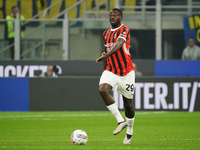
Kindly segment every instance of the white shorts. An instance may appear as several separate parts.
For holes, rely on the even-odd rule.
[[[134,70],[130,72],[125,76],[119,76],[109,71],[104,71],[102,74],[100,78],[99,85],[104,84],[102,83],[106,83],[112,86],[112,88],[116,85],[118,85],[117,92],[118,92],[124,96],[125,97],[129,99],[133,99],[135,84],[135,72]]]

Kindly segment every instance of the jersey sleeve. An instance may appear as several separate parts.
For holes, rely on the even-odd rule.
[[[106,40],[105,35],[106,37],[106,31],[104,31],[103,34],[103,39],[104,47],[106,44]]]
[[[119,36],[117,37],[119,38],[123,38],[126,42],[126,38],[127,39],[129,34],[130,34],[129,28],[125,27],[124,26],[121,30],[121,32]]]

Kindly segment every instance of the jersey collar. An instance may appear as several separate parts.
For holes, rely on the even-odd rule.
[[[117,28],[112,29],[111,27],[111,31],[114,31],[120,28],[123,24],[120,24],[122,25]]]

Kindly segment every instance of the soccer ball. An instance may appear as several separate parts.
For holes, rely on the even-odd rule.
[[[71,135],[71,140],[73,144],[80,145],[86,144],[88,137],[85,131],[81,130],[75,130]]]

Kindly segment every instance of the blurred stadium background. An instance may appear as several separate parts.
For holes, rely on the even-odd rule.
[[[181,55],[183,50],[187,45],[187,41],[190,36],[194,37],[196,44],[200,46],[200,2],[197,0],[69,0],[0,0],[0,8],[0,96],[0,111],[42,111],[73,110],[106,110],[98,92],[98,81],[102,71],[102,63],[95,63],[95,59],[100,56],[103,49],[102,38],[102,34],[104,30],[110,27],[108,16],[109,12],[112,8],[117,7],[123,10],[124,16],[123,23],[129,27],[131,32],[131,51],[133,62],[137,64],[137,70],[142,72],[143,76],[136,77],[135,98],[134,104],[137,110],[191,111],[200,111],[200,61],[181,61]],[[24,32],[24,37],[20,39],[20,27],[15,29],[17,39],[14,44],[15,48],[15,55],[21,50],[21,60],[18,54],[13,61],[10,60],[10,50],[4,39],[5,17],[11,13],[11,7],[15,5],[18,6],[25,18],[26,29]],[[38,77],[39,74],[46,71],[48,65],[56,65],[59,69],[58,78],[42,78]],[[119,108],[123,110],[123,106],[119,95],[116,99]],[[16,19],[16,23],[20,20]]]

